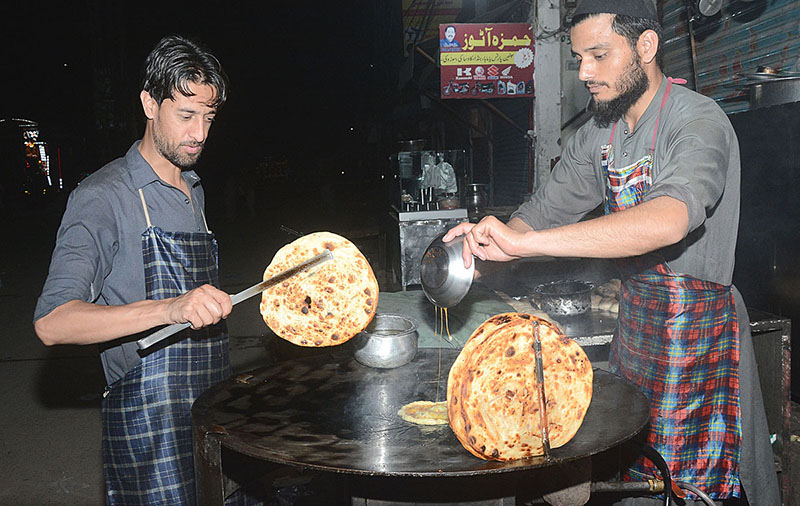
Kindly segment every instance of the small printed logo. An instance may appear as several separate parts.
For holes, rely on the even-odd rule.
[[[534,55],[532,51],[528,48],[521,48],[514,56],[514,62],[517,67],[522,68],[526,68],[533,63]]]

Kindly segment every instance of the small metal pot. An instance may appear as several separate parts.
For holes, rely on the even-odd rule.
[[[416,355],[418,344],[417,322],[412,318],[394,314],[376,314],[366,329],[355,336],[352,341],[354,348],[354,358],[360,363],[367,366],[377,368],[393,368],[401,366],[411,361]]]
[[[540,285],[535,288],[531,297],[532,301],[538,305],[539,309],[552,316],[571,316],[587,313],[591,308],[591,292],[594,286],[591,282],[573,280],[563,280]]]

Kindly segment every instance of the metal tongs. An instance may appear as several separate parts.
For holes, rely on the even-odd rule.
[[[536,372],[537,376],[540,420],[540,428],[545,459],[548,463],[551,459],[549,433],[549,426],[547,414],[547,402],[544,385],[544,376],[541,343],[539,333],[539,322],[533,321],[533,328],[534,348],[536,364]]]
[[[333,255],[331,251],[326,249],[325,251],[301,263],[251,287],[231,296],[232,305],[235,305],[256,295],[262,292],[268,288],[285,280],[320,263],[333,259]],[[137,341],[139,350],[143,350],[164,339],[173,335],[178,332],[191,326],[190,322],[169,325],[154,333]]]

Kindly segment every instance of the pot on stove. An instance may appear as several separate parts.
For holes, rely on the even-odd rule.
[[[530,298],[533,304],[550,316],[572,316],[587,313],[591,308],[591,293],[594,286],[591,282],[576,280],[560,280],[536,286]]]

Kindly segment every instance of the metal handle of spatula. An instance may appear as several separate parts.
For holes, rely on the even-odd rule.
[[[235,305],[256,295],[262,292],[268,288],[289,278],[318,264],[334,258],[331,251],[326,249],[325,251],[301,263],[251,287],[231,296],[231,303]],[[169,325],[152,334],[137,341],[139,350],[143,350],[191,326],[190,322]]]
[[[547,401],[545,393],[543,363],[541,342],[539,334],[539,322],[533,322],[533,329],[534,347],[539,399],[540,427],[543,449],[545,460],[549,462],[551,458],[549,434],[549,423],[547,413]]]

